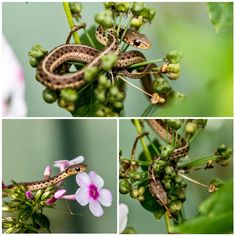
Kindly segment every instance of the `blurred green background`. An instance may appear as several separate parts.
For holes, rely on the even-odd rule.
[[[223,28],[217,35],[209,20],[206,3],[147,3],[149,7],[156,8],[157,14],[152,24],[144,27],[143,31],[150,39],[152,43],[152,48],[144,52],[148,60],[165,57],[166,53],[172,50],[182,51],[184,56],[181,65],[181,76],[179,80],[170,82],[174,89],[179,91],[187,96],[186,100],[180,104],[176,104],[171,107],[157,110],[158,116],[232,116],[233,112],[233,38],[232,27]],[[58,45],[64,43],[69,30],[67,21],[63,10],[62,3],[8,3],[4,2],[2,10],[3,22],[3,32],[14,49],[24,69],[26,82],[26,98],[28,109],[28,116],[70,116],[69,113],[59,108],[56,104],[50,105],[46,104],[42,98],[42,94],[43,86],[36,82],[34,78],[35,70],[29,65],[27,53],[35,43],[40,43],[45,49],[49,50]],[[141,116],[149,103],[145,96],[131,86],[127,86],[127,98],[125,102],[125,116]],[[85,22],[90,26],[94,23],[94,15],[103,9],[103,3],[84,3],[82,15]],[[135,84],[140,86],[140,81],[131,81]]]
[[[3,120],[2,132],[3,164],[3,180],[5,184],[9,184],[11,180],[21,182],[39,180],[43,178],[44,169],[48,165],[52,166],[53,175],[58,173],[59,169],[53,167],[54,160],[72,159],[80,155],[85,157],[85,162],[88,166],[88,171],[92,170],[101,175],[105,182],[104,187],[108,189],[112,192],[113,198],[112,206],[104,209],[104,215],[99,218],[93,216],[88,207],[82,207],[77,202],[67,201],[74,215],[70,215],[65,200],[58,201],[55,210],[51,209],[46,210],[46,214],[51,221],[51,231],[55,233],[115,233],[117,228],[117,157],[116,120],[38,120]],[[71,176],[63,185],[67,190],[67,194],[73,194],[78,188],[75,178]]]
[[[233,121],[227,119],[223,120],[219,119],[215,120],[208,120],[208,123],[206,129],[199,133],[190,145],[189,159],[193,160],[214,153],[219,145],[226,144],[233,148]],[[128,225],[134,227],[139,234],[146,233],[167,233],[164,218],[159,221],[155,219],[154,215],[144,209],[137,200],[132,199],[129,194],[125,195],[119,194],[119,202],[127,204],[129,208]],[[198,213],[198,207],[201,202],[209,196],[207,189],[186,180],[187,185],[187,198],[184,204],[184,210],[186,218],[189,219],[194,218]],[[205,184],[209,184],[210,180],[217,177],[222,179],[227,180],[233,177],[233,166],[232,161],[227,167],[223,167],[216,165],[214,169],[196,171],[186,176],[193,178],[193,179]],[[120,148],[123,156],[128,157],[130,156],[133,143],[137,134],[135,128],[130,120],[120,120]],[[145,123],[145,130],[150,132],[150,137],[153,139],[158,137],[149,126]],[[142,150],[141,144],[138,142],[136,154],[137,156]]]

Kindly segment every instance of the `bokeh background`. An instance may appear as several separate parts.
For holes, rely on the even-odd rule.
[[[206,128],[196,136],[190,146],[189,158],[192,160],[214,153],[219,145],[225,144],[233,148],[233,121],[231,120],[212,119],[208,121]],[[119,194],[119,202],[127,204],[129,208],[128,223],[127,225],[134,227],[138,234],[152,233],[154,234],[167,233],[164,218],[163,216],[160,221],[156,220],[153,214],[145,210],[138,201],[131,198],[129,194],[125,195]],[[201,202],[209,196],[207,189],[186,180],[187,185],[187,191],[186,200],[184,204],[184,212],[187,219],[193,219],[198,213],[198,207]],[[207,185],[213,179],[217,177],[223,180],[227,180],[233,178],[233,158],[228,166],[224,167],[217,165],[212,169],[206,171],[202,170],[193,172],[187,176]],[[130,156],[133,143],[137,135],[136,130],[130,120],[120,120],[120,148],[123,156],[128,157]],[[145,130],[150,132],[150,136],[152,139],[157,138],[157,134],[145,123]],[[137,146],[136,156],[142,151],[141,143],[139,142]]]
[[[2,132],[3,132],[2,138],[3,174],[3,180],[5,184],[10,184],[11,179],[17,182],[24,182],[38,180],[42,180],[45,167],[48,165],[52,167],[53,175],[58,173],[59,169],[52,166],[54,161],[66,159],[69,160],[81,155],[85,156],[85,162],[88,166],[88,171],[93,170],[104,179],[104,187],[111,190],[113,197],[112,207],[104,207],[104,215],[98,218],[93,216],[88,207],[82,207],[77,202],[68,201],[71,211],[76,214],[71,216],[65,200],[58,201],[56,205],[56,209],[47,209],[46,214],[49,218],[51,222],[51,231],[55,233],[115,233],[117,229],[117,157],[116,120],[35,120],[3,120]],[[74,177],[71,177],[65,181],[63,186],[67,190],[67,194],[73,194],[79,188]]]
[[[144,27],[143,31],[150,39],[152,43],[152,48],[144,52],[148,60],[155,59],[164,57],[168,51],[177,50],[183,52],[183,59],[181,63],[181,78],[177,81],[171,81],[173,88],[188,96],[186,100],[180,104],[165,108],[157,111],[159,116],[232,116],[233,106],[233,38],[232,27],[225,27],[217,35],[209,20],[206,3],[147,3],[149,7],[156,8],[157,14],[152,24],[148,26]],[[28,110],[28,116],[71,116],[68,112],[59,108],[56,104],[50,105],[46,104],[42,98],[42,94],[43,86],[35,81],[34,75],[35,73],[34,69],[29,65],[27,53],[35,43],[40,43],[45,49],[50,50],[57,45],[64,43],[69,30],[65,14],[63,10],[62,3],[34,3],[30,2],[24,3],[4,2],[2,10],[3,22],[3,31],[18,57],[24,69],[26,84],[26,99]],[[125,102],[125,116],[141,116],[149,104],[145,96],[132,87],[127,85],[127,98]],[[94,23],[94,15],[103,9],[103,3],[84,3],[82,12],[83,20],[89,27]],[[140,85],[139,81],[132,81],[135,85]]]

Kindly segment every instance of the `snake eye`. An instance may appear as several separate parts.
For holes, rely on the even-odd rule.
[[[133,42],[134,46],[139,47],[141,44],[142,43],[141,40],[137,39],[136,38]]]
[[[77,166],[76,171],[80,171],[80,167],[78,167]]]

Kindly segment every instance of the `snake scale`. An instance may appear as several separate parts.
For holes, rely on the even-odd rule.
[[[130,78],[137,79],[144,77],[145,73],[133,73],[127,70],[128,67],[134,64],[146,61],[145,57],[141,52],[133,50],[122,53],[119,53],[118,43],[118,39],[112,30],[105,31],[100,25],[97,29],[96,34],[96,39],[106,47],[101,51],[86,45],[70,44],[69,42],[72,32],[87,27],[84,23],[82,25],[75,27],[70,33],[65,44],[56,47],[50,51],[37,67],[36,72],[36,79],[51,90],[60,90],[66,88],[71,88],[78,89],[86,84],[84,77],[85,70],[94,66],[99,66],[101,63],[101,57],[110,53],[115,53],[118,55],[118,59],[113,69],[118,69],[120,73],[122,73]],[[121,27],[119,35],[125,34],[124,35],[123,41],[135,47],[145,49],[149,48],[151,45],[149,41],[145,35],[129,29],[124,33],[125,29]],[[86,66],[80,70],[72,74],[60,74],[56,73],[57,69],[64,63],[68,61],[78,61],[86,64]],[[150,92],[150,82],[145,81],[144,84]],[[145,72],[150,68],[147,65],[144,70]]]
[[[29,191],[36,191],[42,189],[44,189],[50,186],[56,185],[57,184],[68,177],[85,171],[87,167],[85,164],[75,164],[68,167],[63,171],[57,175],[53,176],[53,177],[43,180],[40,181],[26,182],[17,183],[17,185],[23,186]],[[11,189],[15,188],[17,186],[12,184],[11,185],[3,186],[3,193],[4,195],[4,190]]]
[[[153,160],[150,164],[148,169],[149,189],[152,195],[157,201],[161,206],[165,207],[168,213],[170,211],[169,210],[167,206],[168,205],[168,201],[167,194],[161,182],[158,178],[155,173],[154,165],[155,161],[161,159],[161,157],[157,157],[153,159]],[[173,143],[173,134],[168,130],[165,124],[162,120],[154,119],[146,119],[147,122],[152,128],[162,139],[167,141],[169,143]],[[175,134],[174,136],[177,140],[177,144],[179,147],[175,149],[170,157],[170,161],[175,162],[180,158],[185,156],[188,154],[189,150],[189,145],[187,141],[182,137],[178,134],[178,135]]]

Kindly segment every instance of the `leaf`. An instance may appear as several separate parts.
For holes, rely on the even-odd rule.
[[[208,3],[207,3],[209,18],[212,24],[215,28],[217,34],[221,29],[222,27],[233,24],[233,3],[231,2],[225,2],[221,3],[212,2]]]
[[[47,229],[50,233],[50,222],[47,216],[41,213],[36,213],[32,216],[34,223],[35,223],[39,225],[43,228]]]
[[[180,225],[171,228],[171,232],[176,233],[183,233],[188,234],[186,233],[203,234],[213,234],[233,233],[233,182],[234,181],[230,180],[223,185],[217,192],[211,194],[209,198],[202,203],[199,208],[199,216],[184,223]]]

